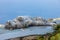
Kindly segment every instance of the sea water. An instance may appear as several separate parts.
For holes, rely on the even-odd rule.
[[[47,19],[48,18],[53,18],[60,17],[60,0],[0,0],[0,24],[3,23],[4,23],[8,20],[11,20],[17,17],[18,16],[34,16],[32,17],[36,16],[40,16]]]

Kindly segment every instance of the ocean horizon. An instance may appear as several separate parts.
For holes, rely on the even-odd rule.
[[[47,19],[50,18],[56,18],[60,17],[60,0],[0,0],[0,24],[2,24],[6,22],[7,20],[11,20],[17,17],[18,16],[30,16],[34,17],[39,16]]]

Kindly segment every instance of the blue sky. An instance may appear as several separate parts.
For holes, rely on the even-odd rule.
[[[26,16],[24,15],[29,16],[40,16],[46,18],[53,18],[60,17],[60,0],[0,0],[0,23],[4,23],[8,20],[12,19],[20,15],[22,16]]]

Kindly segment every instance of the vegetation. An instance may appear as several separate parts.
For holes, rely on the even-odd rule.
[[[46,37],[42,36],[44,37],[40,36],[39,37],[38,35],[37,40],[60,40],[60,24],[57,24],[54,29],[57,30],[50,36]]]

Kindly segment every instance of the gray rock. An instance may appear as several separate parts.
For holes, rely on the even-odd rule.
[[[7,29],[11,28],[15,29],[28,27],[31,26],[42,26],[51,25],[51,23],[48,23],[47,20],[44,19],[40,17],[36,17],[34,18],[27,16],[18,16],[18,17],[12,20],[13,21],[8,21],[5,26],[5,28],[9,28]]]

